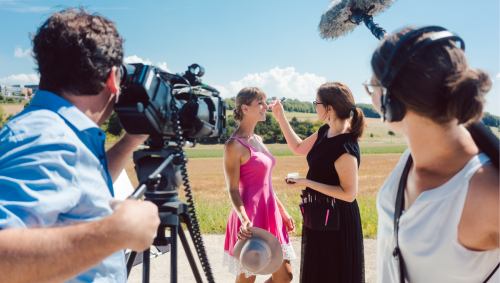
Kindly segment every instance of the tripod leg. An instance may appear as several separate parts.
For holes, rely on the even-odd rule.
[[[127,278],[129,277],[130,273],[135,261],[137,254],[137,252],[133,251],[132,250],[127,261],[127,265],[126,263],[127,269]]]
[[[189,262],[194,275],[197,283],[202,283],[202,279],[195,262],[193,255],[191,251],[184,231],[180,223],[179,225],[179,231],[178,231],[180,239],[184,249]]]
[[[171,283],[177,283],[177,244],[178,226],[171,226],[170,229],[171,233],[170,238],[171,236]]]
[[[144,251],[143,252],[143,283],[149,283],[150,281],[150,248],[149,248]]]

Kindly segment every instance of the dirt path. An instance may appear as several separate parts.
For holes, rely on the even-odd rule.
[[[224,235],[204,235],[204,242],[210,262],[216,283],[231,283],[235,282],[235,276],[231,274],[227,271],[227,267],[222,267],[221,263],[222,259],[222,254],[224,242]],[[150,282],[170,282],[170,252],[151,260]],[[376,240],[370,239],[364,239],[365,263],[365,271],[366,283],[376,283]],[[195,280],[184,252],[179,240],[178,265],[178,282],[195,282]],[[292,243],[298,259],[292,261],[292,265],[294,276],[293,282],[299,282],[300,262],[300,237],[292,237]],[[134,267],[130,275],[128,282],[138,283],[142,281],[142,264]],[[265,276],[258,276],[256,282],[263,282],[269,277]],[[198,266],[204,282],[206,282],[206,278],[203,274],[200,264],[197,259]],[[193,244],[190,241],[191,251],[194,252]]]

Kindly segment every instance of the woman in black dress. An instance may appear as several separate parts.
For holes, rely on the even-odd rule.
[[[306,187],[306,191],[315,199],[335,199],[335,210],[339,209],[339,230],[333,231],[319,231],[303,226],[300,282],[306,283],[325,282],[359,283],[364,281],[364,262],[363,237],[359,209],[356,200],[358,185],[358,170],[360,162],[360,152],[357,140],[361,138],[365,125],[365,119],[362,110],[355,107],[354,99],[349,89],[345,84],[337,82],[331,82],[323,85],[318,89],[316,98],[314,102],[319,119],[327,123],[304,141],[293,131],[284,114],[283,108],[279,102],[272,110],[281,127],[290,148],[296,155],[307,155],[309,170],[306,178],[288,179],[296,184],[288,184],[294,187]]]

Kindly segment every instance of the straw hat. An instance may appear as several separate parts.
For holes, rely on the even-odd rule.
[[[255,227],[249,227],[248,229],[252,234],[251,238],[246,238],[237,242],[233,250],[235,258],[239,260],[243,267],[254,274],[263,275],[271,274],[277,271],[282,264],[283,258],[283,253],[281,245],[278,239],[271,233],[263,229]]]

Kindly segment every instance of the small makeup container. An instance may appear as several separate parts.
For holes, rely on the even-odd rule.
[[[287,178],[287,183],[294,184],[296,183],[294,182],[290,182],[289,183],[288,178],[293,178],[297,179],[300,178],[298,173],[288,173]]]

